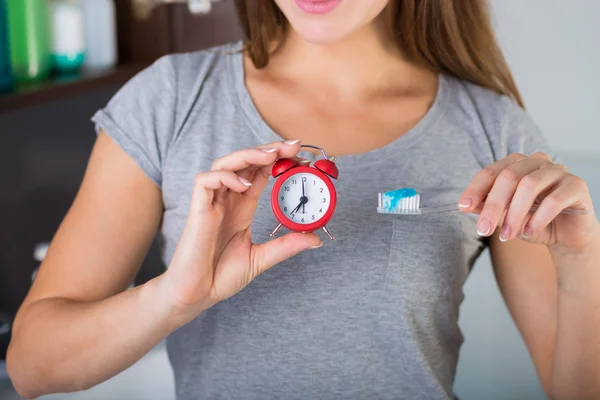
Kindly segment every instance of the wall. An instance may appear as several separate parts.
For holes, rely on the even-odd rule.
[[[595,0],[490,0],[493,8],[498,36],[530,112],[543,130],[551,145],[562,151],[600,153],[600,125],[598,121],[598,112],[600,105],[600,25],[597,20],[600,13],[600,2]]]

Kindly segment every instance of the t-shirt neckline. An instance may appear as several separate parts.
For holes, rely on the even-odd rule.
[[[235,95],[239,103],[240,107],[251,130],[261,143],[269,143],[283,140],[283,138],[274,131],[263,118],[257,108],[245,83],[245,70],[244,63],[243,42],[239,41],[231,44],[233,50],[230,54],[227,65],[230,82],[235,91]],[[397,155],[399,150],[405,150],[429,132],[431,127],[443,113],[448,97],[449,88],[451,81],[445,74],[441,73],[438,76],[438,86],[435,98],[430,108],[415,126],[393,141],[384,146],[364,153],[347,155],[337,157],[339,162],[342,159],[359,156],[374,155],[379,159],[384,158],[385,154]]]

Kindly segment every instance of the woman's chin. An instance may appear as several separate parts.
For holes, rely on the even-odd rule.
[[[307,24],[303,26],[294,26],[293,28],[296,34],[303,40],[309,43],[319,45],[327,45],[342,41],[351,34],[351,30],[341,29],[330,24],[324,24]]]

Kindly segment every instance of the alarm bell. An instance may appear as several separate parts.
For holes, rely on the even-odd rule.
[[[338,179],[339,175],[339,170],[335,164],[334,157],[328,157],[323,149],[319,147],[310,145],[302,145],[301,147],[313,148],[318,150],[323,154],[323,159],[319,160],[314,163],[314,167],[318,169],[322,172],[334,179]],[[287,171],[297,166],[298,162],[292,159],[279,159],[275,164],[272,169],[272,176],[276,178]]]

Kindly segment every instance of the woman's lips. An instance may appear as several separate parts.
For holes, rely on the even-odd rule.
[[[340,4],[341,0],[296,0],[296,4],[304,11],[311,14],[324,14],[328,13],[332,11]]]

